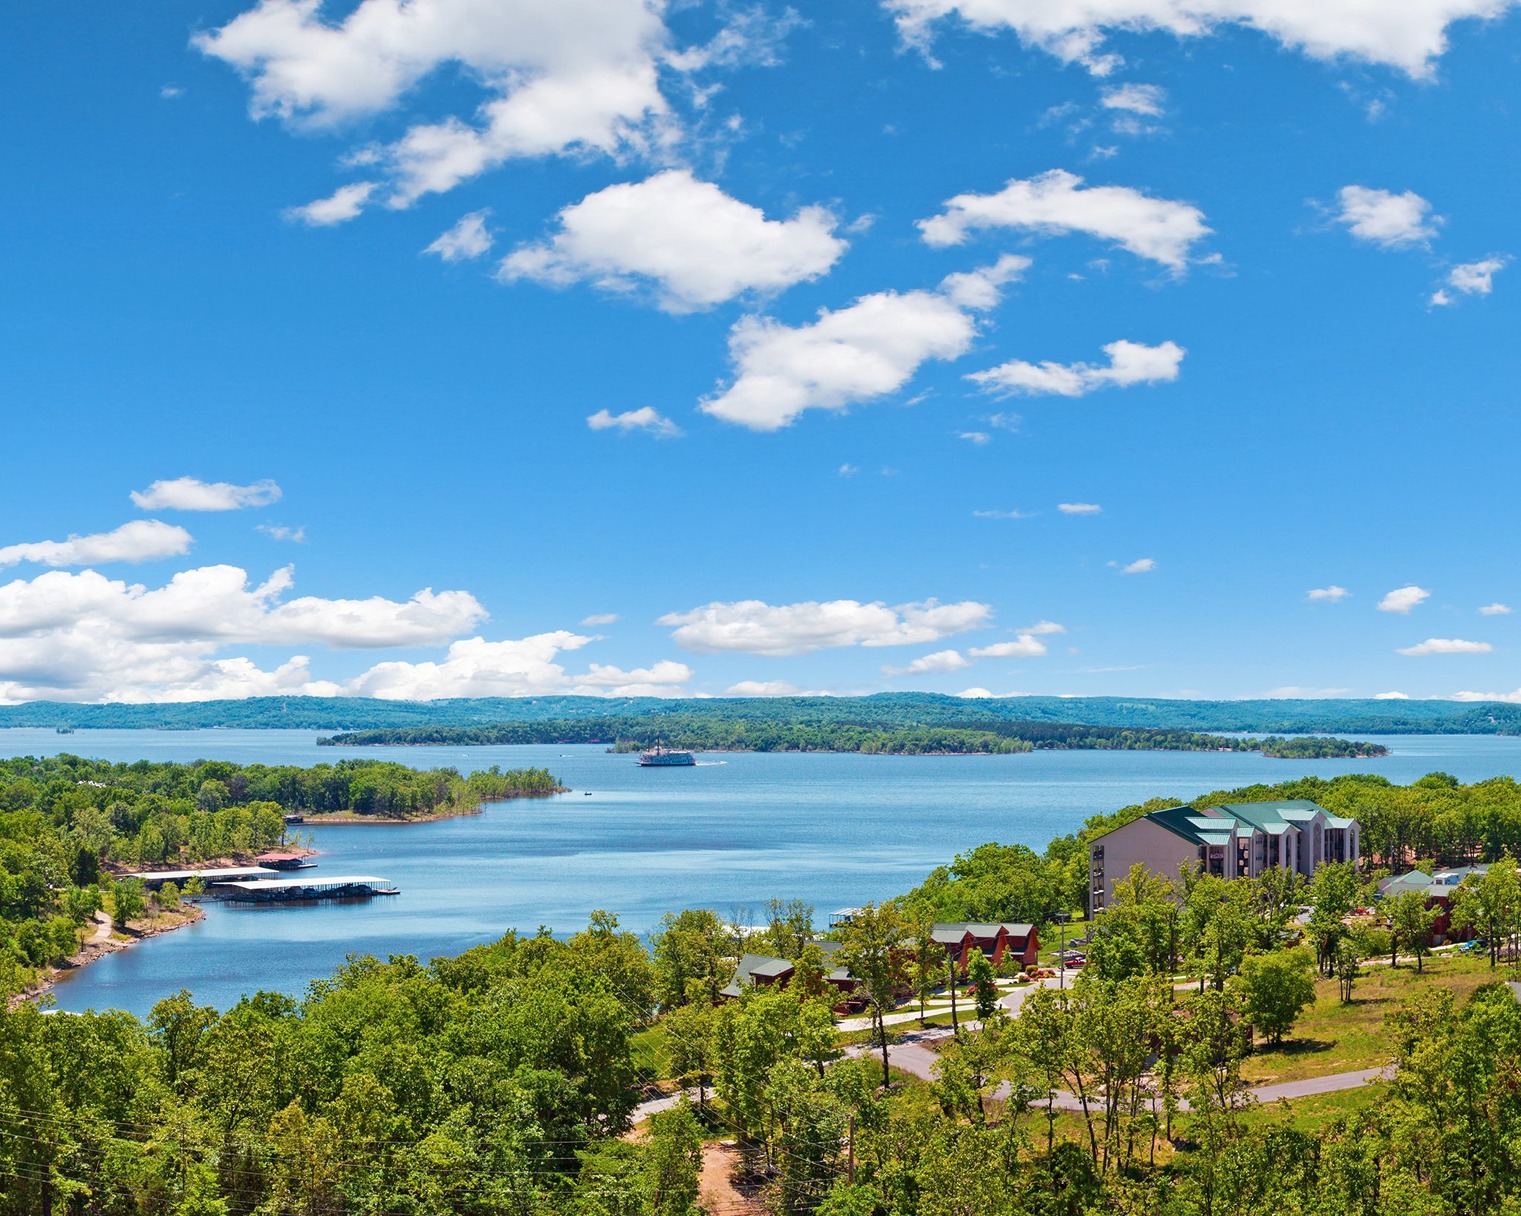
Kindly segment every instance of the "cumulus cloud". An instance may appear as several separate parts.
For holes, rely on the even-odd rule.
[[[1402,3],[1369,3],[1365,0],[1324,0],[1310,5],[1293,0],[960,0],[883,0],[883,7],[895,16],[901,35],[912,44],[928,48],[935,23],[952,17],[984,33],[1010,29],[1027,45],[1041,49],[1067,62],[1081,63],[1096,75],[1107,75],[1123,60],[1105,47],[1106,34],[1116,31],[1160,31],[1182,38],[1207,35],[1222,25],[1242,25],[1256,30],[1284,45],[1320,60],[1347,58],[1389,66],[1415,77],[1426,77],[1433,71],[1433,61],[1446,51],[1448,26],[1461,19],[1498,17],[1512,6],[1515,0],[1408,0]]]
[[[277,541],[288,541],[294,543],[303,543],[306,538],[304,525],[293,527],[281,525],[258,524],[255,530]]]
[[[308,659],[297,655],[273,671],[262,670],[249,659],[220,657],[218,651],[230,644],[303,645],[312,643],[339,649],[439,645],[478,624],[487,614],[467,591],[420,591],[408,600],[285,598],[294,580],[288,568],[253,586],[244,570],[230,566],[208,566],[180,572],[156,589],[109,578],[96,571],[53,571],[0,586],[0,699],[129,700],[176,700],[295,692],[332,696],[340,686],[310,679]]]
[[[63,541],[46,541],[14,544],[0,548],[0,567],[25,562],[61,567],[118,562],[141,562],[185,554],[192,544],[192,537],[185,529],[155,520],[141,520],[127,523],[109,532],[82,536],[73,534]]]
[[[1107,365],[1076,363],[1067,365],[1051,362],[1037,364],[1014,360],[984,371],[969,374],[967,378],[987,391],[1003,394],[1081,396],[1103,388],[1175,381],[1186,350],[1174,342],[1167,341],[1155,346],[1121,340],[1102,347],[1109,360]]]
[[[1385,190],[1348,184],[1338,192],[1338,207],[1334,219],[1346,226],[1355,238],[1390,250],[1428,243],[1435,235],[1443,217],[1431,215],[1431,203],[1411,191],[1395,194]]]
[[[668,109],[658,87],[659,64],[669,41],[657,4],[642,0],[448,0],[403,4],[390,0],[362,0],[335,23],[324,20],[318,0],[262,0],[222,27],[195,36],[196,47],[238,69],[252,84],[251,113],[256,117],[274,116],[303,127],[330,127],[395,108],[422,79],[451,67],[485,95],[469,122],[456,115],[412,125],[396,143],[370,150],[367,159],[389,171],[389,205],[406,206],[428,192],[442,192],[512,158],[546,156],[580,149],[608,154],[645,143]]]
[[[991,606],[971,601],[943,605],[933,600],[890,607],[881,602],[863,603],[851,600],[773,605],[757,600],[715,602],[684,612],[663,615],[656,623],[674,628],[673,639],[686,650],[706,654],[729,651],[772,656],[798,655],[833,647],[859,646],[871,647],[922,644],[987,625],[992,615]]]
[[[905,666],[883,666],[881,670],[886,675],[893,676],[951,672],[970,666],[970,661],[953,648],[929,654],[913,660]]]
[[[653,407],[646,406],[615,415],[605,408],[587,417],[588,426],[594,431],[618,429],[623,432],[644,431],[658,438],[673,438],[681,436],[683,432],[677,424],[657,412]]]
[[[1065,626],[1051,620],[1042,620],[1033,625],[1015,630],[1016,634],[1041,636],[1060,635],[1067,633]]]
[[[1488,642],[1478,642],[1459,639],[1429,638],[1423,642],[1409,647],[1399,648],[1398,653],[1408,656],[1420,656],[1438,654],[1466,654],[1489,653],[1494,649]]]
[[[131,501],[142,510],[221,511],[266,506],[280,499],[282,489],[272,480],[263,480],[247,485],[238,485],[222,482],[208,483],[192,477],[181,477],[176,479],[155,481],[146,490],[130,492]]]
[[[1123,565],[1117,562],[1110,562],[1109,565],[1118,568],[1122,574],[1126,575],[1150,572],[1156,569],[1157,563],[1153,558],[1142,558]]]
[[[1412,584],[1388,592],[1377,605],[1377,611],[1405,615],[1429,598],[1431,593],[1427,590]]]
[[[729,339],[729,354],[736,371],[732,385],[701,403],[702,410],[718,418],[759,431],[772,431],[790,424],[808,409],[841,410],[852,404],[881,397],[900,389],[925,361],[957,359],[970,349],[976,330],[972,316],[943,295],[919,290],[901,294],[889,291],[866,295],[840,311],[821,310],[817,321],[792,328],[769,318],[746,317],[735,325]]]
[[[333,194],[306,204],[286,208],[282,214],[288,221],[303,223],[312,227],[332,227],[358,217],[379,185],[372,181],[362,181],[339,187]]]
[[[1374,695],[1374,700],[1406,700],[1410,699],[1408,694],[1398,691],[1388,691]]]
[[[1135,83],[1128,83],[1103,89],[1101,93],[1101,105],[1105,108],[1145,117],[1161,117],[1165,111],[1165,91],[1159,86]]]
[[[1070,503],[1058,503],[1059,512],[1069,515],[1094,515],[1102,512],[1101,505],[1093,503],[1074,502]]]
[[[1448,289],[1461,294],[1490,294],[1493,287],[1493,276],[1505,268],[1511,259],[1507,256],[1495,256],[1475,262],[1457,265],[1451,268],[1445,280],[1445,286],[1434,293],[1430,301],[1433,305],[1446,306],[1456,302],[1454,296],[1450,295]]]
[[[450,228],[425,248],[424,252],[434,254],[447,262],[456,262],[478,258],[490,251],[495,239],[486,226],[489,209],[483,209],[465,215]]]
[[[993,519],[1004,519],[1011,520],[1032,518],[1034,513],[1022,512],[1018,510],[974,510],[972,514],[974,518]]]
[[[1048,653],[1048,647],[1036,637],[1029,633],[1019,634],[1016,640],[996,643],[988,646],[971,648],[968,653],[975,658],[993,658],[1038,657]]]
[[[478,637],[453,642],[442,661],[379,663],[346,686],[356,695],[387,699],[428,700],[461,697],[542,695],[552,693],[629,696],[678,695],[693,673],[685,664],[668,660],[632,671],[592,663],[586,672],[572,676],[556,661],[562,652],[577,650],[594,639],[566,631],[556,631],[522,639],[492,642]]]
[[[1031,259],[1020,255],[1004,254],[994,264],[967,272],[958,272],[945,276],[940,285],[940,291],[960,307],[971,310],[985,310],[995,307],[1001,300],[1004,286],[1021,278],[1031,264]]]
[[[560,287],[585,281],[609,291],[628,292],[642,285],[653,286],[659,306],[674,313],[708,308],[747,292],[773,293],[826,273],[848,246],[834,234],[837,217],[822,207],[805,207],[788,220],[767,219],[760,209],[731,197],[714,184],[698,180],[687,170],[668,170],[637,183],[616,184],[588,196],[558,213],[558,231],[547,241],[519,246],[501,265],[500,277],[507,281],[525,278]]]
[[[1001,191],[989,195],[961,194],[947,201],[944,212],[917,223],[925,242],[939,248],[964,243],[973,232],[993,228],[1011,228],[1048,236],[1079,232],[1119,245],[1134,254],[1181,274],[1190,262],[1194,245],[1210,233],[1201,211],[1185,203],[1155,198],[1128,187],[1108,186],[1084,187],[1082,178],[1063,170],[1050,170],[1030,179],[1011,179]]]
[[[986,699],[993,698],[995,694],[986,688],[978,687],[973,687],[963,690],[956,695],[964,699]]]
[[[1484,606],[1478,610],[1481,615],[1491,616],[1508,615],[1514,611],[1511,607],[1503,603],[1495,602]]]
[[[802,687],[783,680],[762,681],[748,680],[736,683],[727,688],[724,695],[736,697],[779,697],[809,695]]]
[[[987,432],[974,431],[958,432],[958,438],[968,441],[977,446],[984,445],[991,441],[991,436]]]
[[[1482,701],[1487,702],[1498,702],[1521,703],[1521,688],[1509,693],[1489,692],[1461,691],[1453,694],[1452,700],[1470,702]]]
[[[1306,595],[1307,601],[1336,603],[1352,594],[1345,588],[1334,584],[1327,587],[1309,590]]]
[[[595,627],[613,624],[620,619],[618,613],[602,613],[590,615],[582,619],[581,624],[588,627]]]

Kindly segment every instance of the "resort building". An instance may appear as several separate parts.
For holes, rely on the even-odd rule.
[[[748,987],[787,987],[796,973],[796,963],[789,960],[756,954],[746,953],[741,957],[733,979],[718,995],[724,1000],[738,999]],[[824,956],[824,981],[835,989],[840,1000],[847,1000],[856,988],[856,981],[844,967],[830,966],[830,957],[842,948],[839,943],[830,941],[816,942]]]
[[[979,950],[996,968],[1002,965],[1006,957],[1017,959],[1022,966],[1034,966],[1037,961],[1039,946],[1037,932],[1033,925],[1020,923],[938,923],[932,926],[932,939],[942,947],[948,959],[954,961],[958,972],[965,972],[972,949]]]
[[[1309,878],[1320,864],[1338,862],[1360,863],[1359,826],[1355,820],[1336,817],[1308,800],[1287,801],[1231,804],[1198,809],[1182,806],[1151,812],[1090,842],[1089,912],[1091,916],[1112,903],[1115,883],[1126,878],[1136,863],[1150,872],[1174,879],[1195,870],[1225,878],[1255,877],[1271,868],[1291,869]]]

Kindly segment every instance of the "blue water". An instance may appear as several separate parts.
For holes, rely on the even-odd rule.
[[[402,894],[358,904],[239,909],[212,904],[204,921],[108,957],[62,980],[54,993],[62,1009],[117,1007],[143,1014],[162,996],[186,987],[202,1002],[223,1007],[261,987],[297,995],[352,951],[434,957],[494,939],[507,930],[574,932],[597,907],[617,912],[626,927],[647,933],[666,911],[702,905],[751,924],[771,896],[807,899],[820,913],[903,892],[958,852],[991,840],[1042,847],[1052,836],[1075,830],[1086,816],[1159,796],[1186,801],[1207,792],[1304,775],[1371,771],[1403,783],[1438,769],[1468,781],[1521,771],[1521,739],[1466,736],[1385,736],[1393,754],[1378,760],[1285,761],[1234,753],[1069,751],[1006,756],[898,757],[816,754],[727,754],[688,769],[639,769],[632,758],[589,746],[328,749],[315,746],[316,733],[293,731],[80,731],[75,734],[0,729],[0,756],[70,753],[113,760],[213,758],[244,762],[310,764],[357,756],[393,759],[419,767],[546,766],[574,791],[564,796],[494,805],[480,815],[423,826],[333,826],[311,829],[322,872],[375,874],[393,880]]]

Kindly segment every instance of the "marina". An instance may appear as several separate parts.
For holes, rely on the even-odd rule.
[[[338,875],[320,877],[231,880],[214,883],[209,889],[209,894],[216,898],[239,903],[269,903],[366,898],[379,895],[398,895],[400,890],[384,878],[366,875]]]

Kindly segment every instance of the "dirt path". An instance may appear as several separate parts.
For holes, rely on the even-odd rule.
[[[747,1196],[733,1185],[733,1176],[739,1165],[739,1155],[732,1142],[717,1142],[705,1146],[699,1184],[699,1199],[709,1216],[763,1216],[767,1209],[757,1199]]]

